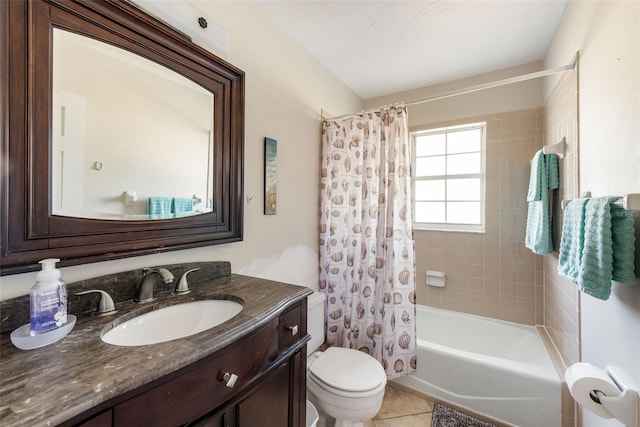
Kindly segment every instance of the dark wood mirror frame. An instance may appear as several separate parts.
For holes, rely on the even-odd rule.
[[[120,0],[36,0],[31,1],[0,1],[0,167],[2,178],[1,193],[1,254],[0,273],[4,275],[39,270],[38,260],[53,257],[61,259],[61,267],[242,240],[243,216],[244,72],[191,42],[189,38],[156,20],[132,5]],[[111,221],[54,216],[51,212],[51,126],[52,34],[55,27],[107,42],[143,56],[183,75],[214,93],[214,212],[180,219],[139,221]]]

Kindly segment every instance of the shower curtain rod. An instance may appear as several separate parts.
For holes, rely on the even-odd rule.
[[[556,74],[571,70],[575,68],[575,62],[564,66],[521,75],[503,79],[492,82],[476,85],[461,89],[447,92],[403,103],[397,103],[396,105],[410,106],[433,101],[470,93],[502,86]],[[333,120],[340,119],[356,115],[377,111],[383,107],[379,107],[374,109],[364,110],[359,113],[352,113],[334,117],[326,117],[322,120]]]

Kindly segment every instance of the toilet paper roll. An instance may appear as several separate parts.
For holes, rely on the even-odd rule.
[[[571,365],[565,372],[565,379],[571,395],[577,402],[587,409],[599,416],[606,419],[613,418],[603,405],[596,402],[590,397],[590,393],[595,390],[601,391],[607,396],[611,397],[620,395],[621,391],[606,372],[588,363],[581,362]]]

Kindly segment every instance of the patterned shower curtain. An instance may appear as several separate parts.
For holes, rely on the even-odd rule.
[[[381,362],[389,379],[410,373],[416,367],[415,273],[411,194],[411,158],[406,107],[392,107],[379,112],[365,113],[338,120],[323,121],[322,140],[321,213],[320,226],[320,288],[326,295],[327,342],[332,345],[358,349],[371,355]]]

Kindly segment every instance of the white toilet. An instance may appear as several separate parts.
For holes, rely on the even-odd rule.
[[[326,414],[335,420],[335,427],[344,427],[361,426],[363,422],[374,417],[380,409],[384,395],[386,383],[386,375],[380,363],[372,357],[358,350],[335,347],[331,347],[323,352],[317,350],[324,341],[324,294],[317,292],[308,297],[308,331],[312,338],[308,345],[307,382],[308,398],[319,410],[321,414]]]

